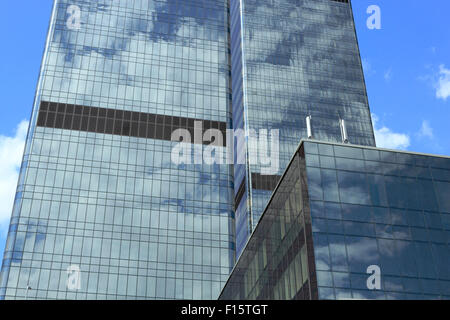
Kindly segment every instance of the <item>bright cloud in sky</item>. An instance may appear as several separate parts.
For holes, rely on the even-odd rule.
[[[409,135],[405,134],[397,133],[394,132],[390,129],[384,126],[380,128],[378,127],[379,119],[375,114],[372,114],[372,117],[377,145],[377,147],[391,149],[398,149],[403,150],[407,149],[410,145],[410,139]]]
[[[384,78],[386,82],[390,82],[392,78],[393,75],[392,68],[389,68],[386,72],[385,70],[384,77]]]
[[[419,131],[419,137],[425,137],[431,139],[434,137],[433,130],[430,124],[427,120],[424,120],[422,123],[421,129]]]
[[[372,69],[372,66],[370,62],[367,58],[362,58],[362,65],[364,73],[366,76],[370,76],[376,73],[375,70]]]
[[[11,137],[0,135],[0,232],[3,233],[7,230],[11,213],[17,185],[18,175],[22,159],[24,147],[28,126],[28,122],[24,120],[18,126],[14,137]]]
[[[446,101],[449,96],[450,98],[450,69],[446,69],[444,65],[440,66],[439,76],[438,83],[437,81],[436,96],[437,98],[442,99]]]

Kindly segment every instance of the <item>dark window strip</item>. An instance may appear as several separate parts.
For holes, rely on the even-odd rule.
[[[235,209],[236,211],[241,201],[243,196],[245,193],[245,188],[246,184],[245,179],[243,179],[237,193],[235,197]]]
[[[217,129],[221,131],[223,138],[223,143],[226,147],[226,123],[222,122],[153,114],[119,110],[76,105],[64,104],[42,101],[40,107],[37,123],[37,126],[42,127],[63,129],[126,136],[171,141],[171,136],[174,131],[178,129],[186,129],[190,132],[191,138],[191,142],[194,143],[194,121],[201,121],[203,128],[203,134],[210,129]],[[202,144],[209,145],[212,141],[203,141]]]
[[[304,230],[301,230],[296,236],[296,238],[291,242],[289,247],[284,251],[283,257],[279,259],[277,265],[273,264],[267,269],[269,275],[270,282],[266,282],[263,286],[270,290],[271,292],[274,284],[279,282],[283,275],[287,269],[286,267],[290,265],[296,256],[301,250],[305,244],[305,237]],[[302,291],[301,295],[307,294],[303,299],[312,299],[309,297],[309,277],[308,280],[301,288],[297,293],[298,294]],[[270,242],[266,242],[268,252],[276,252],[277,248],[270,248]],[[262,299],[262,296],[261,296],[256,299]],[[304,293],[302,292],[306,289],[308,289]],[[261,291],[264,291],[264,287]]]
[[[261,175],[256,173],[252,173],[252,189],[261,190],[273,191],[277,185],[279,180],[280,180],[281,176],[275,175]]]

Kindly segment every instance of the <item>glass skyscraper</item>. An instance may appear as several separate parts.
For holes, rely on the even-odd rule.
[[[175,165],[171,160],[171,152],[175,144],[170,138],[174,129],[185,128],[193,132],[194,120],[201,121],[204,131],[210,128],[224,130],[231,127],[228,38],[228,4],[226,0],[166,0],[160,1],[138,0],[55,0],[54,5],[11,222],[0,279],[0,298],[9,299],[182,299],[211,299],[217,297],[233,265],[235,253],[234,241],[233,174],[232,165]],[[78,276],[74,286],[68,285],[73,276]]]
[[[0,299],[38,298],[97,299],[211,299],[216,298],[249,237],[300,139],[308,137],[305,118],[311,115],[313,138],[334,142],[342,141],[339,119],[345,119],[350,143],[371,146],[375,143],[350,2],[328,0],[55,0],[16,196],[0,279]],[[235,164],[173,163],[172,154],[179,141],[172,141],[172,134],[179,129],[208,137],[209,130],[244,130],[245,140],[234,139],[216,150],[233,149]],[[275,170],[267,172],[263,161],[251,161],[260,144],[249,138],[254,130],[259,138],[266,136],[278,146]],[[191,149],[205,151],[213,138],[192,140]]]
[[[280,176],[284,171],[301,138],[308,138],[305,117],[311,116],[313,138],[326,141],[341,142],[340,117],[346,121],[348,134],[351,143],[375,147],[375,142],[350,1],[316,0],[242,0],[231,2],[230,10],[233,108],[233,125],[235,129],[255,130],[258,135],[262,129],[279,129],[279,171],[269,175],[261,174],[262,164],[246,162],[235,167],[236,246],[238,256],[241,251],[258,220]],[[237,149],[236,153],[245,153],[247,159],[257,146],[247,142],[244,147]]]
[[[221,299],[251,300],[270,299],[284,300],[299,299],[450,299],[450,170],[450,157],[435,156],[360,146],[305,140],[300,144],[271,198],[256,228],[239,259],[221,295]]]

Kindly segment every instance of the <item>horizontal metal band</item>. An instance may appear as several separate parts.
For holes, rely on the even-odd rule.
[[[252,189],[261,190],[273,191],[277,185],[281,177],[282,176],[274,175],[263,175],[255,173],[252,173]]]
[[[263,175],[255,173],[252,173],[252,189],[257,190],[273,191],[281,178],[281,176],[275,175]],[[246,184],[244,178],[235,197],[235,210],[237,209],[242,199],[245,192],[245,188]]]
[[[191,141],[194,141],[194,121],[202,121],[202,135],[209,129],[219,129],[224,137],[226,137],[226,123],[224,122],[179,117],[138,112],[120,110],[77,105],[56,103],[52,102],[42,101],[40,105],[37,126],[42,127],[62,129],[107,134],[171,141],[171,136],[174,131],[178,129],[184,129],[188,130],[192,137]],[[202,141],[202,144],[207,145],[211,144],[211,141]],[[224,138],[223,143],[226,147],[226,139]]]

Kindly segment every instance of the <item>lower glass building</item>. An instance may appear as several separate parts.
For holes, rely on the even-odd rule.
[[[270,200],[254,233],[248,242],[229,279],[219,299],[450,299],[450,158],[342,144],[329,143],[306,140],[301,143]]]

